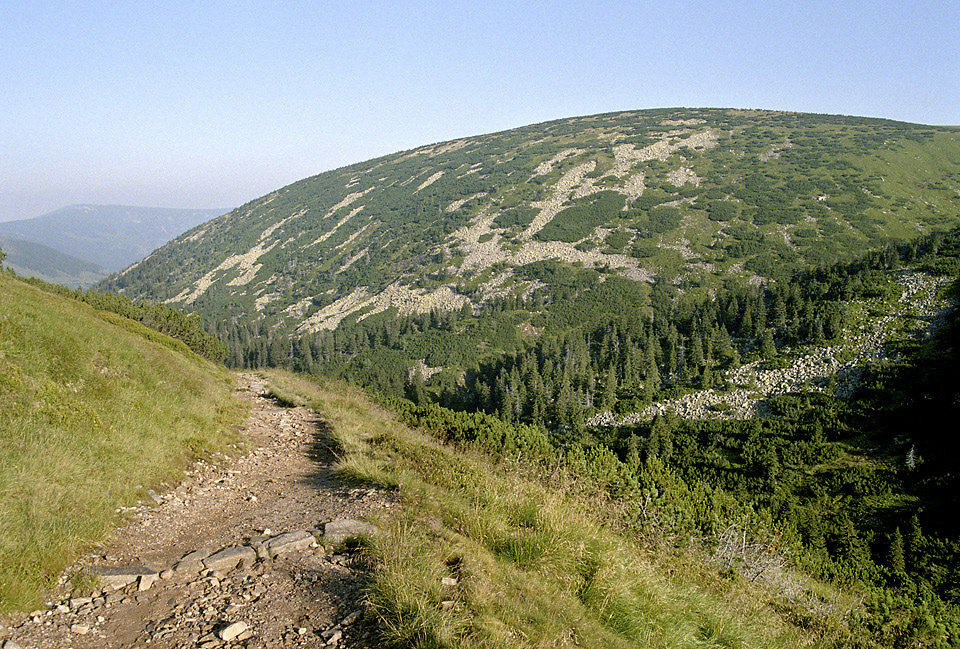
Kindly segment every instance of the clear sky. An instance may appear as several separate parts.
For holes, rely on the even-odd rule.
[[[4,0],[0,2],[0,220],[30,218],[76,202],[173,207],[234,207],[299,179],[355,162],[433,142],[497,131],[558,118],[622,110],[681,106],[757,108],[881,117],[928,124],[960,125],[960,0],[717,0],[413,1],[290,2],[285,0],[126,2]]]

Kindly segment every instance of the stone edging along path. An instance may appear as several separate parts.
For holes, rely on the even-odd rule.
[[[214,551],[206,549],[195,550],[185,555],[171,567],[160,571],[147,566],[92,567],[87,570],[96,577],[105,590],[119,590],[136,581],[140,592],[146,591],[159,579],[191,580],[200,576],[223,575],[239,567],[249,567],[258,560],[267,561],[288,553],[318,547],[322,541],[332,550],[332,546],[360,536],[374,535],[379,530],[371,524],[348,519],[335,521],[325,524],[322,534],[301,529],[272,536],[260,535],[252,537],[249,545],[231,546]]]
[[[65,599],[45,612],[36,610],[29,617],[29,624],[57,627],[75,636],[97,635],[97,621],[102,621],[113,605],[146,600],[145,591],[160,591],[168,581],[172,587],[185,584],[196,592],[222,588],[230,572],[243,571],[248,577],[243,584],[252,585],[251,574],[265,574],[266,570],[251,570],[259,562],[269,565],[285,555],[304,552],[329,556],[329,561],[342,566],[349,566],[349,555],[334,555],[334,548],[354,538],[376,534],[377,528],[365,522],[345,519],[326,523],[321,531],[297,530],[271,536],[263,535],[252,537],[249,545],[231,546],[217,550],[199,549],[188,553],[170,567],[162,570],[146,565],[89,567],[84,570],[96,579],[101,589],[96,597],[77,597]],[[195,631],[187,633],[185,639],[202,647],[217,647],[252,640],[258,631],[252,624],[238,616],[217,615],[198,624]],[[360,606],[325,628],[313,630],[326,647],[339,645],[345,628],[357,622],[363,615]],[[165,625],[146,626],[136,644],[152,644],[153,640],[173,639],[178,621],[194,622],[187,606],[181,620],[170,619]],[[264,596],[263,589],[252,586],[241,592],[240,599],[248,600]],[[298,627],[287,634],[300,640],[310,630]],[[9,639],[2,645],[3,649],[15,649],[22,646]],[[304,644],[284,641],[284,645],[298,646]],[[216,599],[206,593],[206,600]],[[233,613],[241,609],[234,604]]]

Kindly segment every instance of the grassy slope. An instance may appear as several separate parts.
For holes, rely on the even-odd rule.
[[[834,601],[833,612],[810,615],[773,592],[739,578],[721,577],[690,553],[660,553],[616,531],[610,524],[609,505],[591,498],[570,478],[540,475],[510,461],[500,462],[467,449],[449,447],[403,425],[389,412],[369,402],[359,391],[334,383],[316,384],[284,374],[272,373],[271,386],[282,399],[311,406],[327,420],[343,452],[341,472],[363,480],[398,487],[404,508],[379,522],[386,534],[372,541],[376,573],[371,599],[378,617],[387,630],[387,640],[399,646],[434,647],[782,647],[843,645],[843,626],[836,615],[854,606],[837,593],[826,596]],[[444,576],[457,579],[456,587],[442,585]]]
[[[114,314],[95,311],[86,305],[45,292],[0,273],[0,610],[22,609],[36,604],[44,591],[83,545],[100,539],[117,521],[116,510],[144,496],[143,489],[174,478],[189,459],[226,447],[239,439],[227,427],[242,416],[230,395],[230,374],[189,352],[184,345]]]

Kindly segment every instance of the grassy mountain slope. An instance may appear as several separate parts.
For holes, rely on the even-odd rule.
[[[224,213],[221,209],[187,209],[140,207],[108,205],[73,205],[35,218],[14,221],[0,222],[0,234],[39,244],[104,268],[109,272],[116,272],[141,259],[153,250],[189,229]]]
[[[423,647],[538,647],[563,646],[644,647],[790,647],[822,642],[823,629],[806,630],[790,624],[775,606],[761,603],[776,594],[744,582],[719,580],[693,558],[666,552],[659,555],[615,524],[615,504],[602,498],[589,476],[567,474],[564,462],[530,431],[518,433],[517,446],[472,445],[464,438],[460,447],[440,442],[425,431],[408,428],[402,419],[353,390],[334,383],[319,385],[274,372],[270,383],[281,398],[315,408],[329,423],[345,454],[340,470],[361,479],[399,488],[403,509],[380,521],[387,533],[372,540],[376,573],[371,600],[390,646]],[[817,621],[829,627],[828,635],[841,632],[838,612]],[[442,425],[429,431],[442,437],[456,434]],[[521,449],[529,464],[507,456]],[[851,606],[837,594],[838,606]]]
[[[269,383],[281,399],[313,408],[324,418],[341,447],[341,473],[397,489],[403,506],[377,521],[386,533],[370,540],[375,572],[370,601],[390,647],[544,647],[567,646],[640,647],[886,647],[882,638],[868,629],[861,595],[817,581],[790,564],[791,549],[776,537],[757,538],[757,517],[746,502],[708,509],[718,494],[692,488],[657,460],[625,467],[603,450],[562,452],[534,428],[508,426],[492,418],[393,403],[385,409],[354,389],[334,382],[315,383],[272,371]],[[705,507],[718,525],[738,519],[733,540],[718,542],[702,535],[693,511]]]
[[[106,277],[110,273],[98,265],[60,252],[52,248],[32,242],[0,236],[0,246],[8,255],[3,265],[23,277],[35,277],[45,281],[70,287],[88,288]]]
[[[960,217],[960,130],[862,118],[754,111],[676,109],[612,114],[563,120],[427,146],[332,171],[290,185],[191,231],[103,286],[134,297],[175,303],[217,319],[275,316],[301,332],[321,330],[384,311],[405,314],[479,307],[499,298],[527,295],[547,279],[529,272],[531,263],[553,260],[643,282],[657,277],[710,287],[731,276],[745,280],[778,275],[795,266],[841,261],[884,240],[949,227]]]
[[[114,313],[108,313],[0,272],[0,611],[33,607],[62,569],[85,545],[98,541],[118,519],[116,510],[146,496],[144,489],[175,478],[188,461],[238,441],[228,426],[241,416],[231,396],[232,379],[225,370],[191,353],[185,345]]]

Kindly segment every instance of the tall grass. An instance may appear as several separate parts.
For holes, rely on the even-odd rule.
[[[66,565],[86,545],[100,540],[117,521],[116,510],[145,496],[144,489],[178,477],[179,471],[192,459],[240,441],[229,425],[240,420],[242,410],[230,396],[230,373],[196,356],[181,344],[116,315],[95,311],[87,305],[46,292],[0,273],[0,612],[35,606]]]
[[[390,645],[406,647],[756,647],[832,646],[842,634],[839,620],[823,620],[817,629],[793,625],[776,594],[734,575],[722,576],[691,553],[660,554],[608,526],[597,504],[576,488],[565,490],[557,480],[538,479],[512,462],[498,462],[472,449],[442,445],[433,438],[403,425],[389,412],[369,402],[360,392],[330,381],[318,384],[279,373],[270,375],[274,391],[288,399],[314,408],[325,418],[342,449],[341,471],[355,478],[398,487],[403,507],[379,522],[385,533],[371,542],[376,575],[369,600]]]

